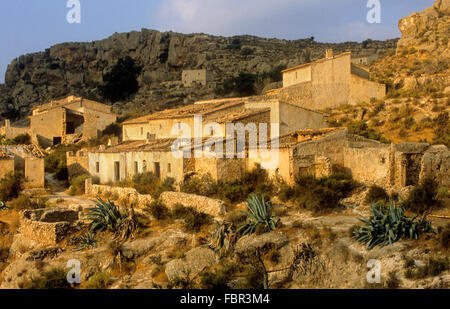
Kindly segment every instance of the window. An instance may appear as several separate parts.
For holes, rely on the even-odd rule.
[[[171,163],[168,163],[168,173],[171,173],[172,172]]]
[[[155,162],[154,165],[154,170],[156,177],[160,178],[161,176],[160,164],[159,162]]]
[[[138,162],[136,161],[135,160],[134,165],[135,174],[138,174]]]
[[[144,130],[142,126],[140,129],[140,134],[143,135]]]
[[[142,167],[143,173],[147,172],[147,163],[145,159],[143,162],[143,166]]]
[[[96,173],[99,173],[100,171],[100,167],[99,162],[96,162]]]

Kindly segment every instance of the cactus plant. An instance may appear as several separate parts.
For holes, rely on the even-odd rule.
[[[259,197],[256,195],[252,195],[248,198],[247,205],[248,211],[244,211],[242,212],[248,216],[249,221],[238,229],[238,234],[242,236],[249,234],[255,233],[257,227],[262,226],[267,233],[275,229],[280,219],[276,217],[272,214],[272,206],[270,201],[266,202],[263,194]]]
[[[367,225],[356,228],[353,232],[353,236],[360,242],[365,244],[369,250],[378,245],[382,247],[393,243],[407,237],[411,239],[418,239],[421,233],[426,232],[431,232],[432,228],[430,222],[424,217],[419,220],[417,215],[411,218],[405,217],[403,208],[394,206],[392,200],[389,207],[372,205],[371,207],[372,215],[369,219],[363,217],[360,220]]]
[[[78,238],[77,241],[79,244],[79,248],[78,246],[77,251],[94,248],[97,246],[97,240],[95,240],[96,234],[92,232],[87,232],[85,235]]]
[[[88,209],[87,219],[92,221],[91,227],[91,231],[103,231],[109,229],[115,231],[121,223],[123,219],[123,217],[118,208],[114,203],[110,201],[106,202],[99,197],[97,202],[96,200],[96,207]]]

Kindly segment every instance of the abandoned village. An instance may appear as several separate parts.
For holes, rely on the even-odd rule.
[[[359,45],[316,43],[313,38],[294,42],[276,41],[277,46],[306,45],[294,58],[277,62],[290,53],[272,48],[273,40],[248,37],[237,39],[214,38],[210,43],[204,34],[183,35],[145,30],[83,45],[61,44],[42,53],[18,58],[9,66],[4,88],[17,94],[18,109],[0,122],[0,289],[80,288],[103,289],[227,289],[378,288],[449,289],[450,281],[449,238],[450,165],[449,134],[449,50],[450,0],[437,0],[432,7],[400,20],[401,39],[384,43],[369,40]],[[124,46],[127,56],[116,62],[137,73],[129,87],[137,90],[122,101],[98,100],[91,90],[106,88],[98,81],[106,76],[101,57],[109,57],[111,41]],[[77,87],[92,87],[80,92],[45,85],[45,91],[35,79],[44,75],[43,62],[55,81],[63,65],[53,63],[59,56],[76,62],[77,72],[64,75]],[[142,72],[133,62],[151,41],[156,51],[148,52],[160,69]],[[371,284],[366,277],[368,261],[380,261],[382,281]],[[66,283],[67,261],[80,261],[81,281]],[[252,79],[253,93],[225,92],[227,81],[237,89],[246,77]],[[186,50],[193,50],[194,42],[207,51],[190,66]],[[241,64],[225,65],[244,58],[257,74],[234,74]],[[150,79],[158,80],[156,90],[145,84]],[[273,63],[258,63],[264,57],[278,58]],[[29,110],[19,104],[35,98]],[[101,74],[82,59],[90,58]],[[35,65],[39,69],[33,74],[24,71]]]

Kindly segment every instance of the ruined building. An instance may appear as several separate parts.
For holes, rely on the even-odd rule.
[[[303,107],[315,110],[323,110],[327,108],[334,108],[340,105],[347,104],[353,105],[364,102],[369,102],[373,99],[381,99],[385,97],[386,93],[386,86],[370,81],[370,73],[364,68],[353,63],[350,52],[334,55],[332,50],[327,50],[326,57],[317,61],[290,68],[283,71],[283,88],[275,92],[271,92],[276,94],[280,100],[293,103]]]
[[[213,178],[227,180],[240,176],[245,167],[243,163],[233,159],[221,158],[177,158],[173,155],[172,148],[173,143],[180,137],[178,130],[185,130],[189,132],[187,139],[193,138],[196,127],[196,117],[202,117],[200,128],[203,142],[212,138],[224,141],[234,137],[235,131],[229,132],[226,126],[230,124],[243,127],[255,125],[258,130],[260,124],[266,124],[268,128],[268,139],[270,139],[270,123],[280,124],[280,133],[285,134],[298,130],[312,127],[317,128],[327,127],[325,115],[274,99],[265,100],[256,98],[236,98],[206,101],[200,101],[195,104],[171,110],[167,110],[124,122],[123,127],[123,140],[121,144],[108,146],[89,151],[89,173],[99,177],[102,183],[112,182],[125,179],[139,173],[150,171],[162,178],[171,177],[179,181],[183,179],[186,173],[198,172],[211,174]],[[192,144],[190,151],[194,152],[197,145]]]
[[[43,188],[45,184],[44,155],[42,151],[39,147],[32,145],[21,145],[17,146],[0,146],[0,179],[2,178],[7,174],[13,172],[21,172],[27,180],[25,184],[27,188]]]
[[[111,112],[111,107],[107,105],[93,101],[73,96],[70,96],[64,99],[53,101],[43,105],[38,106],[32,109],[32,114],[29,118],[30,123],[28,127],[21,127],[11,126],[9,121],[5,121],[5,126],[1,128],[1,132],[8,138],[13,138],[18,135],[28,133],[31,137],[33,143],[46,147],[79,139],[87,139],[99,137],[100,133],[110,124],[116,121],[117,115]]]
[[[183,70],[182,75],[182,82],[185,88],[186,87],[191,87],[197,85],[207,86],[208,84],[212,82],[212,77],[211,72],[208,71],[204,69],[200,70]]]

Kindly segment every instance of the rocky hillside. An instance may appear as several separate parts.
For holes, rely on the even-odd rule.
[[[450,76],[449,72],[450,66],[450,44],[449,40],[450,26],[450,0],[437,0],[432,7],[426,9],[420,13],[414,13],[400,20],[399,26],[402,36],[398,43],[396,53],[389,54],[375,63],[371,68],[374,78],[385,83],[398,93],[390,93],[397,96],[426,95],[435,92],[449,92]]]
[[[332,111],[327,111],[332,115],[329,119],[332,124],[348,126],[355,133],[378,139],[387,140],[397,143],[404,142],[425,142],[450,145],[450,123],[449,119],[450,103],[450,44],[449,40],[450,26],[450,0],[437,0],[432,7],[426,9],[420,13],[415,13],[400,20],[399,27],[403,37],[399,40],[397,50],[388,52],[385,56],[378,59],[370,68],[373,79],[388,86],[387,99],[375,102],[367,102],[358,106],[343,106]]]
[[[117,112],[142,109],[148,112],[152,110],[190,103],[198,99],[215,97],[214,87],[229,77],[236,76],[239,72],[260,73],[270,71],[279,66],[291,66],[314,60],[323,57],[326,48],[333,48],[337,53],[349,50],[358,55],[366,55],[376,53],[382,53],[395,48],[397,40],[381,41],[368,41],[361,43],[350,42],[338,44],[316,43],[313,38],[293,41],[244,36],[228,38],[199,34],[188,35],[170,32],[162,33],[157,31],[144,29],[140,32],[117,33],[106,39],[89,43],[67,43],[56,45],[42,52],[20,56],[8,66],[5,79],[5,85],[0,85],[0,117],[15,118],[26,115],[33,106],[71,94],[103,101],[98,87],[103,84],[103,74],[109,71],[121,57],[130,56],[143,68],[138,80],[140,89],[138,93],[127,101],[116,104]],[[213,73],[215,83],[207,87],[185,89],[180,83],[182,69],[206,68]]]

